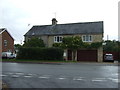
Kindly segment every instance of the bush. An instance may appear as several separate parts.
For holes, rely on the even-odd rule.
[[[17,57],[17,59],[21,59],[34,60],[63,60],[63,50],[59,48],[37,48],[33,47],[35,48],[28,47],[30,48],[26,47],[22,47],[21,49],[20,47]]]
[[[23,44],[24,47],[45,47],[44,41],[41,39],[34,37],[32,38]]]

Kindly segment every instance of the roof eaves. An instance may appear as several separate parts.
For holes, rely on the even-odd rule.
[[[1,34],[7,29],[5,28],[1,28],[0,30],[1,30],[0,34]]]
[[[13,40],[14,40],[14,39],[10,33],[6,30],[5,30]]]
[[[7,30],[6,28],[1,28],[3,29],[0,33],[1,34],[6,31],[13,40],[15,39],[11,36],[11,35]]]
[[[6,30],[4,30],[0,32],[0,34],[1,34]]]

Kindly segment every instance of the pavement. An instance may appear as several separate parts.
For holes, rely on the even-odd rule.
[[[116,62],[118,61],[112,62],[38,62],[34,61],[36,62],[28,61],[1,61],[5,63],[5,62],[10,63],[27,63],[40,64],[59,64],[57,65],[62,64],[100,64],[103,65],[101,64],[106,65],[104,64],[109,65],[119,65],[120,63]]]

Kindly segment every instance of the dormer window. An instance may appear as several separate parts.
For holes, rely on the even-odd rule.
[[[63,38],[63,36],[54,36],[54,42],[57,43],[61,43]]]
[[[83,35],[82,37],[82,41],[85,42],[92,42],[92,35]]]

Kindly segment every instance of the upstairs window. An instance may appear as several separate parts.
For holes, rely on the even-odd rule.
[[[57,43],[61,43],[63,38],[62,36],[54,36],[54,42]]]
[[[82,37],[82,41],[85,42],[92,42],[92,36],[90,35],[83,35]]]
[[[8,44],[7,40],[4,40],[4,46],[7,46],[7,42]]]

